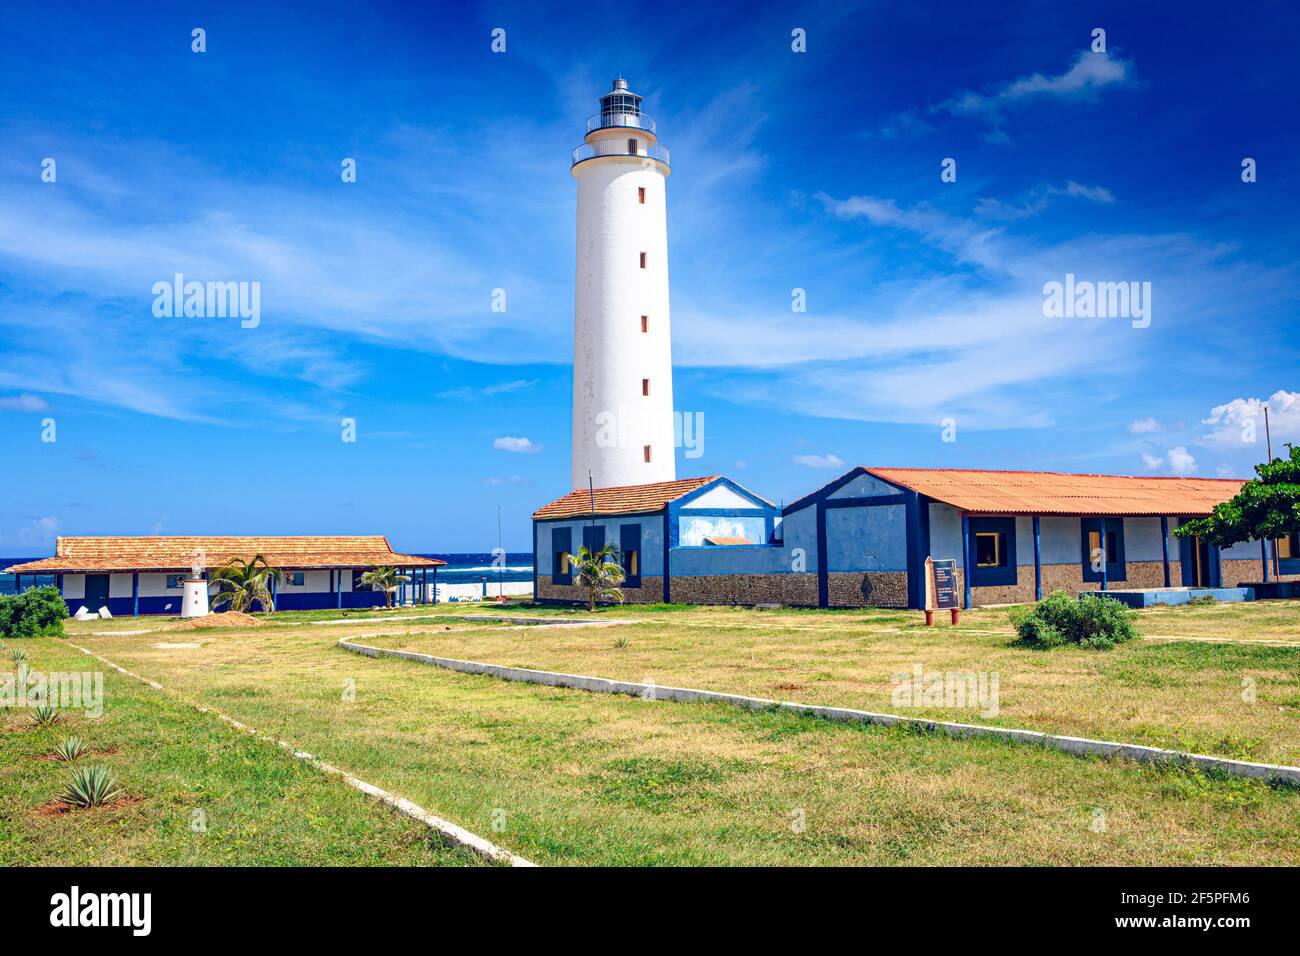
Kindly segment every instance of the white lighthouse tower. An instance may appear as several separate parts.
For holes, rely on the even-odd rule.
[[[640,110],[642,97],[630,91],[621,78],[600,99],[600,112],[588,118],[584,143],[573,151],[572,173],[578,184],[572,468],[572,488],[587,488],[589,477],[597,488],[674,480],[675,476],[673,403],[669,308],[665,185],[670,171],[668,151],[657,143],[654,121]]]

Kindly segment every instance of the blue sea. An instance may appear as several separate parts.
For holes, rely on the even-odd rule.
[[[490,553],[429,553],[411,552],[419,556],[439,559],[447,562],[447,566],[438,568],[437,579],[440,584],[481,583],[485,578],[489,583],[502,582],[531,582],[533,573],[532,554],[525,552],[507,552],[502,562]],[[0,572],[0,595],[16,593],[14,575]],[[24,588],[36,585],[55,584],[54,577],[50,575],[37,576],[35,581],[30,574],[23,576]],[[43,556],[0,557],[0,568],[36,560]]]

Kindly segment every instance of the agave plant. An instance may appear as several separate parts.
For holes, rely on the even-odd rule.
[[[51,726],[58,722],[60,716],[54,705],[48,702],[40,702],[32,710],[32,715],[34,723],[39,727],[44,727]]]
[[[275,608],[269,582],[273,579],[280,585],[284,582],[283,572],[270,566],[262,555],[258,554],[248,561],[235,558],[213,572],[211,580],[217,591],[212,598],[211,605],[214,610],[223,605],[236,612],[249,612],[255,602],[265,611],[273,612]]]
[[[64,740],[55,747],[53,755],[58,761],[73,761],[89,752],[89,748],[75,735]]]
[[[360,583],[370,589],[383,592],[386,607],[392,607],[393,594],[399,587],[409,582],[410,578],[399,574],[394,567],[378,567],[361,574]]]
[[[24,663],[29,659],[26,651],[20,648],[14,648],[9,650],[8,656],[13,663],[19,665]]]
[[[116,778],[107,767],[99,765],[90,765],[73,769],[71,776],[59,796],[60,801],[72,807],[85,809],[103,805],[116,799],[122,795],[123,791]]]

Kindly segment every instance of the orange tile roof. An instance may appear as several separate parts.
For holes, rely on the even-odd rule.
[[[750,545],[755,542],[741,537],[721,536],[708,536],[704,538],[706,544],[719,546]]]
[[[1244,483],[1242,479],[1224,479],[1055,473],[1049,472],[906,468],[865,468],[870,474],[971,513],[1000,514],[1081,515],[1145,515],[1198,516],[1210,513],[1214,506],[1233,497]]]
[[[577,489],[533,512],[533,519],[548,519],[592,515],[594,498],[594,512],[598,515],[616,515],[660,512],[666,504],[720,477],[719,475],[639,485],[607,487],[593,489]]]
[[[179,571],[190,569],[195,563],[195,552],[201,552],[204,567],[215,568],[232,558],[250,559],[260,553],[272,567],[300,569],[348,567],[404,566],[440,566],[446,563],[440,560],[394,553],[385,535],[366,536],[248,536],[58,537],[56,544],[56,556],[13,566],[5,570],[18,573],[50,573],[64,571]]]

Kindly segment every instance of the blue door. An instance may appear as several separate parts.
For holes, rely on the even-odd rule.
[[[92,574],[85,576],[85,605],[91,612],[97,612],[100,608],[108,605],[109,591],[109,574]]]

